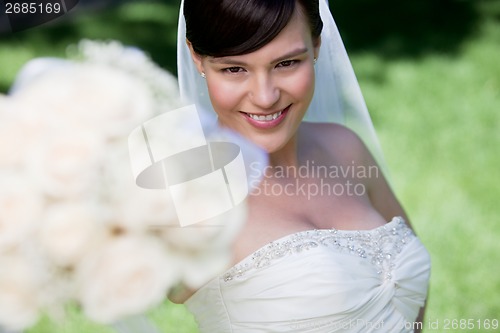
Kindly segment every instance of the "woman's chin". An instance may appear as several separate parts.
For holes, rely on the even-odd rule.
[[[277,153],[278,152],[286,147],[290,140],[289,135],[291,133],[284,133],[286,127],[279,132],[263,134],[264,133],[256,133],[255,128],[248,128],[248,126],[234,126],[234,123],[230,125],[226,123],[219,121],[219,124],[224,127],[228,128],[238,133],[251,142],[259,147],[269,154]]]
[[[283,149],[283,148],[286,144],[286,142],[282,142],[275,140],[254,140],[252,137],[251,141],[269,154],[273,154],[278,152]]]

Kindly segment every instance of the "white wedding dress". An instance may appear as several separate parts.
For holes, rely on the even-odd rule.
[[[201,333],[244,332],[412,332],[415,320],[426,299],[430,269],[430,258],[427,251],[402,218],[396,217],[384,226],[369,230],[353,231],[329,229],[304,231],[288,235],[263,247],[247,257],[224,274],[210,281],[189,298],[185,304],[198,323]]]

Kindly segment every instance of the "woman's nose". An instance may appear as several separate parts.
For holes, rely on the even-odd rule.
[[[252,85],[250,92],[250,98],[253,103],[257,106],[263,109],[268,109],[273,107],[278,101],[280,97],[280,89],[276,85],[271,76],[263,76],[257,77],[253,80]]]

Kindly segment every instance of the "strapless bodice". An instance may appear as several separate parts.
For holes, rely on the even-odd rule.
[[[194,315],[202,332],[348,332],[403,332],[412,331],[412,325],[425,301],[430,271],[430,259],[427,251],[402,218],[397,217],[385,225],[371,230],[351,231],[330,229],[304,231],[288,235],[270,243],[247,257],[222,275],[212,280],[196,292],[185,304]]]

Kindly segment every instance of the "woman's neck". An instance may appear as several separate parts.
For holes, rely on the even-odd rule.
[[[276,151],[269,154],[269,162],[272,167],[279,166],[285,166],[298,167],[299,163],[297,144],[297,138],[298,134],[296,133],[283,147]]]

